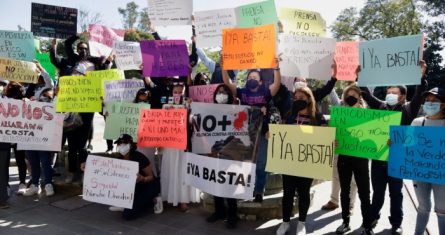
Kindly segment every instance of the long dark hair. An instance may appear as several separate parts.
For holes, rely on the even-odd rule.
[[[228,103],[226,104],[233,104],[234,102],[234,97],[232,92],[229,87],[225,84],[221,84],[217,86],[213,95],[213,99],[214,103],[217,103],[216,98],[216,94],[217,96],[218,90],[222,87],[223,87],[228,96]]]

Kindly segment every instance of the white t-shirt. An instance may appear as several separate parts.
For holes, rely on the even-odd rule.
[[[421,117],[414,119],[411,124],[411,126],[445,126],[445,119],[430,119],[426,117]],[[423,123],[424,121],[424,125]]]

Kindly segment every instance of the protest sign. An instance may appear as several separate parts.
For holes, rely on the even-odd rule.
[[[283,7],[279,9],[278,15],[283,28],[283,33],[299,36],[324,37],[326,36],[326,23],[325,21],[318,12],[315,12],[297,9]]]
[[[180,25],[191,25],[191,17],[193,13],[193,0],[148,0],[148,15],[151,23],[157,26]]]
[[[334,153],[335,128],[327,127],[322,127],[299,125],[281,125],[269,124],[269,132],[268,151],[266,169],[269,172],[273,172],[283,174],[317,179],[328,180],[332,180],[332,172]]]
[[[123,80],[104,81],[104,89],[105,93],[104,100],[105,103],[116,101],[117,102],[132,102],[135,98],[138,91],[139,90],[145,87],[143,80],[137,79],[126,79]]]
[[[187,143],[187,109],[173,109],[149,110],[143,109],[139,120],[138,139],[138,146],[143,147],[165,147],[174,148],[182,150],[186,149]]]
[[[34,44],[36,52],[37,53],[35,54],[40,53],[41,43],[40,45],[40,40],[38,39],[34,39]]]
[[[57,143],[61,139],[55,139],[55,136],[51,135],[55,132],[56,125],[54,123],[56,113],[54,104],[50,103],[31,101],[27,101],[12,99],[6,99],[0,98],[0,142],[37,145],[42,146],[46,146]]]
[[[77,21],[78,11],[77,9],[58,6],[49,5],[36,3],[32,3],[31,14],[31,30],[35,36],[40,36],[44,37],[65,39],[77,34]]]
[[[236,13],[238,21],[238,27],[246,28],[250,28],[265,25],[272,24],[277,26],[278,19],[274,0],[267,0],[258,3],[254,3],[240,6],[236,8]],[[225,27],[228,28],[230,27]]]
[[[252,198],[254,187],[256,164],[249,162],[244,162],[221,159],[202,156],[191,153],[185,153],[182,167],[186,170],[183,176],[184,183],[200,189],[201,190],[212,195],[227,198],[243,199],[247,200]]]
[[[37,60],[50,76],[52,80],[56,80],[56,70],[55,66],[51,63],[49,53],[36,53],[36,58]]]
[[[196,43],[198,48],[211,47],[222,46],[222,30],[225,28],[235,28],[237,25],[237,20],[235,10],[233,7],[228,9],[222,9],[206,11],[195,12],[194,19],[195,17]]]
[[[111,53],[114,41],[123,41],[124,39],[125,30],[109,28],[101,25],[90,24],[88,32],[89,32],[89,47],[90,55],[95,56],[109,56]]]
[[[26,61],[21,61],[12,59],[0,58],[0,77],[12,81],[28,83],[38,83],[39,74],[37,72],[37,68],[35,63]]]
[[[299,36],[287,34],[281,34],[280,39],[279,50],[282,54],[281,58],[284,60],[280,62],[281,73],[283,76],[300,77],[322,80],[329,80],[331,76],[331,67],[334,61],[335,48],[336,44],[335,39],[329,38],[312,37],[304,36]]]
[[[190,86],[189,89],[189,96],[193,101],[194,102],[213,103],[214,103],[214,98],[213,100],[215,89],[221,84],[211,84],[209,85],[204,85]]]
[[[117,68],[121,70],[140,70],[141,68],[140,67],[142,63],[142,56],[140,46],[138,42],[115,41],[113,43],[113,50],[116,56],[115,61]]]
[[[181,40],[154,40],[150,41],[141,41],[140,44],[142,53],[143,63],[143,75],[153,77],[178,76],[187,76],[189,72],[189,60],[187,47],[185,41]]]
[[[107,110],[108,114],[105,125],[104,139],[116,139],[123,134],[129,134],[135,140],[137,140],[138,129],[139,123],[140,113],[142,109],[150,109],[150,105],[143,103],[131,103],[113,102],[107,105]]]
[[[33,61],[35,57],[35,48],[33,35],[31,32],[21,31],[12,31],[0,30],[0,57],[2,57],[19,60],[29,61]]]
[[[401,117],[401,112],[376,110],[360,108],[355,108],[336,106],[331,109],[330,126],[336,127],[336,140],[338,141],[338,145],[336,148],[336,153],[351,156],[371,159],[376,160],[387,161],[389,147],[387,144],[389,137],[389,125],[400,125]]]
[[[100,89],[102,98],[104,95],[105,97],[104,82],[107,81],[112,81],[121,80],[125,79],[124,73],[122,70],[114,69],[107,69],[109,70],[89,71],[87,72],[86,76],[90,79],[100,81],[97,83],[93,83],[95,89]]]
[[[295,91],[294,90],[294,82],[295,78],[293,77],[286,76],[282,76],[281,79],[281,84],[285,85],[287,89],[291,92]]]
[[[132,209],[135,195],[135,189],[137,174],[139,171],[139,166],[138,162],[133,161],[116,159],[91,155],[89,155],[86,162],[83,184],[83,199],[89,201],[124,208]]]
[[[337,42],[335,52],[335,59],[337,66],[337,80],[353,81],[357,80],[356,79],[356,74],[355,74],[358,64],[359,66],[359,61],[358,42]]]
[[[102,85],[101,80],[97,79],[92,79],[87,76],[64,76],[59,79],[59,90],[58,95],[56,101],[56,108],[57,112],[102,112],[102,102],[101,98],[102,94]]]
[[[421,83],[421,71],[419,63],[423,55],[423,35],[412,35],[399,37],[360,42],[359,47],[359,54],[361,70],[359,74],[359,78],[358,82],[360,86],[378,86],[401,85],[416,85]]]
[[[390,130],[391,140],[390,152],[388,163],[388,175],[396,178],[407,179],[411,179],[417,181],[435,184],[445,185],[445,127],[431,126],[391,126]]]
[[[276,41],[274,25],[269,25],[253,28],[235,29],[223,29],[223,50],[222,54],[223,60],[223,65],[225,70],[241,69],[268,68],[276,68],[276,50],[275,46]]]

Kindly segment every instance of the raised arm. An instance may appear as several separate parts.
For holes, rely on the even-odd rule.
[[[76,61],[77,56],[74,51],[73,46],[74,42],[80,38],[76,35],[74,35],[65,40],[65,51],[67,55],[67,57],[69,61],[70,65],[74,65]]]
[[[231,80],[227,70],[224,69],[223,64],[223,59],[221,59],[221,65],[222,71],[221,69],[222,75],[222,76],[224,83],[225,84],[229,87],[232,93],[236,98],[237,95],[237,89],[236,84],[233,84]]]
[[[51,44],[50,53],[50,60],[53,65],[60,70],[64,69],[65,67],[65,66],[62,61],[62,57],[61,59],[58,55],[57,57],[57,40],[55,39],[53,39]]]
[[[280,59],[276,58],[276,63],[277,65],[275,69],[274,70],[274,81],[269,87],[270,92],[272,97],[276,95],[279,90],[279,89],[281,85],[281,75],[279,65],[279,60]]]
[[[329,95],[334,88],[337,80],[336,76],[337,74],[337,65],[335,61],[334,62],[331,67],[332,69],[332,74],[331,78],[323,87],[319,88],[318,88],[313,92],[314,96],[316,102],[320,102],[323,98]]]
[[[216,64],[217,63],[210,58],[209,58],[201,48],[197,48],[196,51],[199,58],[203,63],[209,71],[211,73],[213,73],[215,70]]]
[[[411,101],[408,103],[410,115],[412,119],[416,118],[420,109],[420,107],[422,103],[422,94],[426,91],[428,84],[426,80],[425,71],[426,73],[426,65],[425,61],[421,61],[420,63],[421,71],[421,84],[416,86],[415,93]],[[412,122],[412,120],[409,121]]]

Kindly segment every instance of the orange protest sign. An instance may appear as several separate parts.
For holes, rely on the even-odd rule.
[[[142,109],[139,123],[138,134],[138,146],[143,147],[167,147],[185,150],[187,145],[187,109]]]
[[[349,41],[351,42],[337,42],[336,47],[335,57],[334,58],[337,64],[337,79],[340,80],[351,81],[355,81],[356,77],[355,72],[359,63],[359,57],[358,42]]]
[[[225,70],[238,69],[272,68],[275,68],[276,64],[275,60],[276,54],[276,42],[275,29],[273,24],[252,28],[223,29],[223,66]]]

